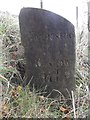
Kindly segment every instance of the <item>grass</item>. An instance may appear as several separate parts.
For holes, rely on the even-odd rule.
[[[83,45],[85,49],[87,47],[86,38],[82,37],[84,38],[79,41],[81,41],[77,47],[77,51],[76,49],[77,54],[77,58],[76,75],[75,74],[76,82],[76,90],[74,91],[72,91],[72,102],[71,106],[68,106],[65,101],[66,100],[61,100],[61,97],[65,97],[63,95],[58,98],[50,99],[52,98],[45,97],[40,95],[41,93],[40,91],[36,91],[33,87],[33,91],[32,92],[30,91],[28,85],[25,89],[21,86],[19,86],[15,87],[14,85],[10,84],[10,80],[13,74],[17,72],[15,67],[5,66],[3,66],[2,62],[3,56],[0,52],[0,81],[2,84],[2,96],[0,96],[0,104],[2,105],[2,109],[0,112],[0,118],[5,117],[13,117],[18,118],[16,117],[33,118],[65,118],[68,120],[70,119],[68,118],[85,118],[88,116],[89,110],[90,100],[89,96],[90,96],[88,85],[88,77],[89,76],[82,74],[87,72],[87,68],[88,68],[87,64],[83,64],[87,58],[84,54],[83,47]],[[2,21],[4,21],[4,24],[8,23],[6,24],[7,27],[1,26],[0,28],[1,30],[1,32],[0,33],[3,38],[5,45],[7,45],[6,39],[10,43],[10,47],[9,44],[4,51],[6,50],[7,52],[9,51],[8,49],[15,44],[19,41],[20,37],[18,32],[19,32],[17,25],[12,23],[12,24],[11,28],[10,25],[12,20],[9,21],[9,13],[7,16],[6,14],[2,16],[1,17],[1,24],[3,23]],[[14,39],[16,40],[17,38],[17,42],[15,43]],[[83,36],[85,36],[85,31],[84,34]],[[12,44],[11,46],[11,42],[12,40]],[[4,16],[4,19],[2,19],[3,17]],[[3,27],[2,30],[1,28],[2,27]],[[3,53],[4,55],[6,54],[4,53]],[[3,63],[5,62],[4,60]],[[6,34],[5,32],[6,30]]]
[[[13,117],[18,118],[16,117],[27,118],[61,118],[68,118],[66,119],[73,118],[86,118],[88,116],[89,98],[88,88],[85,83],[81,84],[83,83],[77,81],[76,89],[77,90],[73,92],[72,97],[72,104],[71,106],[67,106],[64,100],[61,100],[59,97],[58,99],[56,98],[52,99],[47,97],[41,96],[40,95],[39,91],[37,92],[34,88],[32,92],[30,91],[28,86],[25,88],[24,88],[20,86],[15,87],[11,85],[10,85],[5,88],[4,87],[4,91],[2,99],[2,117]],[[4,82],[8,82],[3,78],[1,79],[4,79]],[[7,90],[8,88],[8,92]]]

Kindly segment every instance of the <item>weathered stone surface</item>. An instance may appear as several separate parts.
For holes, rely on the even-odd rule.
[[[25,51],[26,63],[27,61],[26,70],[26,76],[25,85],[28,84],[33,75],[30,86],[33,86],[33,83],[36,89],[44,89],[46,85],[47,96],[53,90],[55,89],[61,92],[66,96],[68,96],[68,94],[67,89],[69,92],[74,88],[75,84],[74,76],[75,68],[75,39],[74,26],[67,20],[61,16],[58,15],[49,11],[44,10],[40,9],[32,8],[23,8],[20,13],[19,18],[20,28],[22,45],[24,46]],[[51,97],[56,97],[56,96],[58,92],[52,92]]]

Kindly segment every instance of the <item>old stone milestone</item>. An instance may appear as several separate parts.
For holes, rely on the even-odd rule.
[[[24,85],[27,85],[30,81],[30,88],[35,87],[35,89],[40,90],[45,90],[46,94],[44,95],[49,95],[49,93],[51,97],[55,97],[60,94],[56,91],[59,91],[64,95],[67,97],[69,92],[75,87],[75,81],[74,77],[75,67],[75,37],[74,26],[67,20],[61,16],[58,15],[52,12],[41,9],[35,8],[22,8],[20,12],[19,19],[20,29],[22,45],[23,45],[25,50],[26,66],[26,80],[24,81]]]

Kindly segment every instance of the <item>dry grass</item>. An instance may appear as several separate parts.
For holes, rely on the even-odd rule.
[[[90,94],[88,86],[88,76],[87,74],[90,67],[88,64],[87,55],[83,48],[83,47],[87,49],[87,44],[86,39],[87,37],[85,32],[83,32],[83,37],[80,37],[81,34],[79,34],[78,42],[79,41],[80,41],[77,46],[76,52],[77,54],[77,62],[75,78],[76,78],[76,90],[74,91],[72,91],[72,96],[71,101],[72,99],[72,104],[71,106],[67,106],[65,100],[61,100],[61,97],[65,97],[63,95],[58,98],[53,99],[47,98],[49,97],[40,96],[40,91],[35,91],[35,88],[31,93],[28,86],[25,88],[20,87],[22,86],[18,86],[16,87],[9,82],[13,74],[13,73],[17,72],[15,67],[11,67],[8,65],[0,67],[0,82],[2,82],[2,94],[0,97],[0,104],[2,104],[2,109],[0,112],[0,117],[13,117],[18,118],[16,117],[35,118],[67,118],[67,120],[69,120],[69,118],[86,118],[88,115],[90,99]],[[12,38],[13,38],[16,40],[17,37],[18,42],[20,39],[18,33],[19,32],[18,27],[15,27],[11,26],[12,29],[10,31],[10,26],[6,28],[5,29],[2,25],[3,29],[0,33],[2,36],[2,40],[6,41],[7,36],[13,33],[13,27],[14,29],[14,33],[16,34],[13,34]],[[3,54],[2,53],[2,57],[0,53],[0,61],[2,61],[1,59],[4,57],[5,58],[5,54],[8,54],[9,50],[13,47],[10,46],[17,45],[17,41],[16,43],[8,45],[7,48],[7,53],[6,52]],[[8,61],[3,61],[4,64],[5,63],[7,62],[9,64],[10,62],[10,58],[9,60],[7,59],[2,59]],[[10,24],[10,22],[9,21],[5,22]],[[8,76],[5,75],[9,72]],[[4,21],[6,20],[4,16]],[[8,39],[10,43],[10,41],[11,39]],[[12,61],[17,61],[16,59]]]

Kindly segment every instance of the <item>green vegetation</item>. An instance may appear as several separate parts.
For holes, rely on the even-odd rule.
[[[0,16],[0,64],[0,81],[2,81],[2,102],[1,100],[2,106],[2,113],[0,113],[0,117],[11,117],[40,118],[67,118],[67,120],[70,120],[68,119],[74,117],[81,118],[85,118],[88,114],[89,99],[88,80],[88,70],[90,66],[89,66],[87,58],[87,54],[88,53],[84,54],[87,48],[87,41],[86,43],[87,36],[85,31],[83,30],[77,34],[79,34],[77,45],[76,48],[77,55],[76,70],[76,76],[75,74],[76,80],[76,91],[72,92],[72,106],[68,106],[67,107],[65,99],[60,99],[65,97],[63,95],[58,98],[52,99],[40,95],[40,91],[35,91],[34,87],[32,92],[30,91],[28,87],[24,88],[21,86],[15,86],[10,83],[10,81],[13,77],[13,76],[18,74],[19,75],[18,79],[21,79],[19,72],[17,70],[15,64],[16,66],[17,61],[24,61],[23,52],[19,54],[20,50],[22,51],[23,50],[21,45],[19,31],[18,18],[17,16],[13,16],[8,13],[2,13],[1,11]]]

